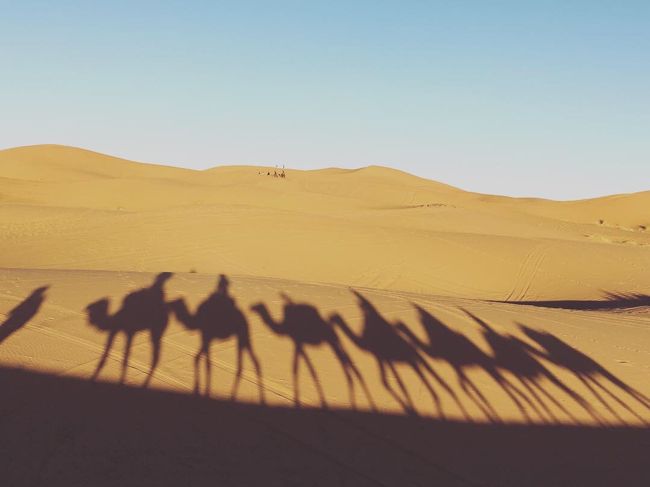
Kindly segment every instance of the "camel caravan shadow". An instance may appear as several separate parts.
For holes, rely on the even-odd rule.
[[[502,391],[525,422],[551,424],[564,422],[579,423],[578,413],[603,426],[625,423],[621,410],[646,425],[650,409],[650,400],[597,362],[552,334],[519,324],[520,337],[499,331],[485,320],[466,310],[458,308],[483,339],[483,347],[418,305],[411,303],[419,318],[420,333],[400,321],[391,322],[360,292],[351,289],[362,318],[357,331],[356,323],[349,324],[338,312],[331,312],[327,317],[313,304],[296,301],[282,292],[282,317],[276,318],[265,303],[257,302],[246,310],[258,318],[257,323],[274,336],[292,342],[294,352],[286,358],[293,382],[293,406],[301,408],[300,371],[303,363],[313,382],[321,408],[328,409],[329,401],[321,380],[322,372],[313,357],[312,350],[326,349],[338,364],[347,384],[348,403],[353,410],[357,408],[356,393],[359,386],[371,409],[375,411],[378,390],[372,391],[365,371],[352,360],[358,354],[373,358],[379,375],[378,385],[405,414],[416,416],[421,413],[403,373],[416,377],[420,389],[430,398],[433,408],[428,416],[446,419],[443,403],[450,399],[467,422],[475,421],[467,406],[480,412],[483,421],[496,424],[503,421],[499,408],[504,405],[490,400],[493,391]],[[250,361],[255,372],[260,404],[266,404],[263,365],[253,345],[253,331],[245,311],[240,308],[231,292],[229,278],[224,275],[219,276],[215,290],[192,311],[183,297],[167,300],[164,287],[173,274],[161,272],[150,286],[128,293],[116,313],[109,313],[109,300],[105,298],[86,306],[88,324],[108,334],[107,341],[92,378],[96,379],[106,363],[117,335],[121,333],[126,337],[120,383],[125,381],[133,337],[142,331],[149,334],[152,350],[151,366],[143,386],[148,387],[160,360],[162,339],[172,315],[187,331],[199,334],[198,350],[193,357],[195,394],[211,397],[213,359],[210,345],[216,341],[236,340],[236,369],[229,399],[236,399],[242,378],[245,357]],[[586,392],[580,392],[566,382],[565,376],[576,378]],[[477,381],[475,372],[485,373],[492,383]],[[452,375],[440,372],[443,365],[451,369]],[[286,360],[281,356],[274,356],[275,361]]]

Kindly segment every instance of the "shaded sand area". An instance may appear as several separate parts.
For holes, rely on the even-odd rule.
[[[1,417],[0,476],[9,485],[540,485],[649,485],[650,436],[650,236],[647,232],[649,193],[565,203],[478,195],[380,167],[357,170],[288,171],[285,179],[267,176],[268,168],[232,167],[195,171],[139,164],[65,147],[41,146],[0,152],[0,355]]]

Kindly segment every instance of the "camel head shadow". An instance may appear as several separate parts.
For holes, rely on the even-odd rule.
[[[36,315],[43,303],[46,297],[46,292],[50,287],[47,285],[35,289],[28,297],[10,311],[7,318],[0,326],[0,343],[19,330],[23,327]]]

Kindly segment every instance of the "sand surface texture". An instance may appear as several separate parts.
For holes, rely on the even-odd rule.
[[[4,383],[0,437],[12,440],[0,448],[0,477],[18,485],[649,485],[650,355],[650,192],[570,202],[510,198],[472,193],[380,166],[353,170],[286,171],[286,178],[273,177],[274,168],[242,166],[196,171],[132,162],[63,146],[36,146],[0,151],[0,385]]]

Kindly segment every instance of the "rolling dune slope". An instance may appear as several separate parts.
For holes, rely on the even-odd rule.
[[[650,215],[645,210],[650,204],[650,192],[571,202],[508,198],[471,193],[391,169],[373,166],[356,170],[287,171],[286,179],[267,177],[268,168],[244,166],[222,167],[199,171],[136,163],[74,148],[49,145],[0,151],[0,267],[26,268],[156,271],[160,269],[214,273],[223,272],[474,298],[507,300],[598,299],[608,292],[645,292],[650,286]]]

